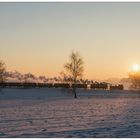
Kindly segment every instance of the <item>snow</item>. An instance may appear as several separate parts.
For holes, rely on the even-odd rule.
[[[52,138],[59,137],[140,137],[140,102],[139,93],[135,91],[112,91],[94,90],[90,90],[78,89],[78,99],[74,99],[71,91],[66,90],[62,89],[48,88],[36,89],[3,89],[0,95],[0,137],[54,137]]]

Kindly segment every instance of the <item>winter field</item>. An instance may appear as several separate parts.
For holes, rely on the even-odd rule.
[[[78,99],[74,99],[72,93],[66,89],[44,88],[38,89],[3,89],[0,93],[0,137],[54,137],[52,138],[61,137],[88,137],[86,138],[95,137],[133,137],[140,137],[140,102],[139,93],[135,91],[126,91],[128,90],[120,91],[112,91],[94,90],[90,90],[78,89]]]

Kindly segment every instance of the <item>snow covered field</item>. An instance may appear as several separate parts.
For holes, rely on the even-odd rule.
[[[88,90],[78,89],[78,99],[74,99],[70,91],[62,89],[46,88],[42,88],[40,89],[4,89],[0,94],[0,137],[64,137],[140,137],[140,100],[138,92],[130,91],[118,91]]]

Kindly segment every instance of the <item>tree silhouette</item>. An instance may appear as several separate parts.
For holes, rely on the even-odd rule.
[[[1,59],[0,62],[0,91],[1,89],[2,85],[5,81],[6,80],[5,77],[5,73],[6,69],[5,64]]]
[[[5,76],[4,76],[6,68],[5,67],[5,63],[4,62],[0,60],[0,83],[4,82],[5,80]]]
[[[74,94],[74,98],[77,98],[76,89],[76,87],[77,79],[82,76],[84,68],[83,65],[83,60],[79,53],[77,52],[72,52],[70,56],[70,58],[69,62],[67,62],[64,66],[64,67],[68,73],[70,75],[68,76],[72,78],[73,90]]]
[[[138,72],[131,72],[129,73],[129,77],[131,82],[131,86],[132,88],[139,89],[140,91],[140,71],[136,71]]]

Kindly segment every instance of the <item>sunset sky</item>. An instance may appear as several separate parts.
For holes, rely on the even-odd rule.
[[[37,75],[45,75],[46,77],[57,76],[63,69],[64,62],[67,62],[69,56],[72,51],[79,51],[84,61],[84,65],[85,69],[84,74],[84,78],[95,79],[105,79],[115,77],[119,78],[128,76],[128,73],[133,64],[137,63],[140,64],[140,3],[0,3],[0,57],[6,64],[7,70],[11,71],[16,70],[22,73],[30,72]]]

